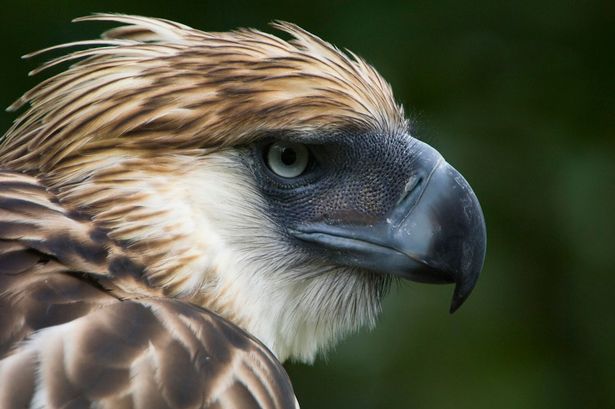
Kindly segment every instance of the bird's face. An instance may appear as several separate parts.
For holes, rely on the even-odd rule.
[[[483,262],[485,247],[485,226],[478,201],[466,181],[435,149],[405,133],[389,135],[349,130],[305,134],[280,131],[270,132],[250,144],[236,147],[209,156],[203,168],[204,174],[215,169],[225,169],[224,175],[196,177],[196,181],[215,179],[224,198],[208,190],[200,208],[216,216],[208,228],[218,231],[226,256],[220,258],[217,293],[226,293],[243,303],[249,300],[249,308],[241,308],[228,299],[216,308],[245,312],[244,325],[266,343],[283,359],[289,356],[308,360],[343,334],[365,325],[372,325],[380,309],[380,303],[393,278],[403,278],[419,282],[456,284],[451,310],[457,309],[473,289]],[[233,164],[217,167],[210,162],[213,157]],[[253,320],[250,315],[271,317],[272,321]],[[283,323],[284,330],[272,323]]]
[[[98,15],[79,20],[115,20],[129,25],[106,32],[104,40],[80,43],[104,45],[53,60],[40,69],[85,56],[84,60],[35,87],[9,108],[14,110],[27,103],[31,105],[4,137],[0,153],[3,165],[39,176],[66,207],[86,213],[122,250],[147,286],[124,288],[125,293],[154,288],[171,297],[180,297],[216,311],[263,341],[282,360],[291,357],[307,361],[347,332],[374,322],[392,278],[456,285],[451,310],[458,308],[472,290],[484,261],[486,228],[478,201],[465,179],[433,148],[410,136],[402,108],[395,102],[390,87],[364,59],[347,54],[295,25],[283,23],[273,25],[294,37],[290,42],[252,29],[210,34],[169,22],[132,16]]]
[[[266,138],[252,148],[251,168],[272,219],[298,251],[337,265],[379,273],[391,274],[417,281],[432,283],[457,283],[451,310],[456,310],[474,287],[483,262],[485,249],[485,229],[482,211],[474,194],[464,178],[446,162],[436,150],[405,133],[389,135],[344,131],[324,136]]]

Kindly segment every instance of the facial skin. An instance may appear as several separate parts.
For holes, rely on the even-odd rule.
[[[412,174],[412,160],[410,149],[414,140],[405,134],[388,136],[383,135],[365,134],[354,135],[350,132],[341,132],[324,138],[314,139],[307,138],[305,145],[309,153],[309,162],[303,173],[297,177],[285,178],[278,175],[267,165],[266,153],[268,148],[277,143],[284,143],[285,139],[265,139],[254,147],[253,170],[260,189],[270,205],[271,210],[280,226],[295,226],[306,223],[331,223],[352,221],[354,223],[366,225],[378,221],[390,211],[399,199],[406,184]],[[289,142],[302,140],[302,138],[288,138]]]

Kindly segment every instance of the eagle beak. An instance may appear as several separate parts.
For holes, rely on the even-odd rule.
[[[321,223],[306,225],[292,231],[295,237],[325,249],[325,254],[335,262],[343,265],[361,268],[376,272],[396,275],[413,281],[431,283],[456,283],[450,309],[451,313],[458,309],[468,297],[475,285],[483,265],[486,248],[486,229],[483,214],[477,198],[467,182],[460,173],[447,163],[435,149],[418,141],[413,150],[412,175],[400,200],[384,220],[374,225],[362,225],[350,223],[336,224]]]

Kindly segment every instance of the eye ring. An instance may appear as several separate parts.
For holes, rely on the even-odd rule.
[[[267,149],[265,157],[267,165],[272,172],[280,177],[288,179],[295,178],[303,174],[309,165],[310,155],[309,149],[303,144],[284,141],[279,141],[270,145]]]

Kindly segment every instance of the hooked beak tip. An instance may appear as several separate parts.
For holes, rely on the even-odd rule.
[[[449,313],[452,314],[456,312],[463,304],[469,296],[473,288],[468,289],[464,289],[461,283],[457,283],[454,291],[449,310]]]

